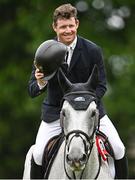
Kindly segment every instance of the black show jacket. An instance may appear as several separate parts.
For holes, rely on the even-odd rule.
[[[72,83],[82,83],[87,81],[90,75],[95,64],[97,64],[97,65],[99,69],[99,83],[96,90],[96,94],[98,99],[98,106],[100,117],[100,118],[104,116],[105,115],[105,111],[102,103],[101,100],[106,91],[106,76],[105,71],[104,64],[100,47],[98,46],[94,43],[90,41],[79,36],[77,38],[77,43],[73,53],[70,65],[69,69],[68,67],[67,75],[69,79]],[[29,94],[31,97],[35,97],[47,90],[47,93],[44,100],[43,101],[41,112],[41,119],[45,121],[46,122],[52,122],[58,119],[59,119],[61,107],[61,102],[63,95],[62,91],[59,85],[57,77],[57,72],[55,75],[50,81],[49,79],[47,86],[41,90],[39,89],[35,76],[35,69],[34,64],[32,70],[32,71],[28,86],[28,90]]]

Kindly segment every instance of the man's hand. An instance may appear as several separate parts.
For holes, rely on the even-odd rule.
[[[37,80],[38,85],[42,87],[44,87],[47,83],[48,82],[43,79],[44,77],[44,73],[40,72],[40,71],[37,67],[35,71],[35,76]]]
[[[42,79],[44,76],[45,75],[41,72],[40,71],[37,67],[35,71],[35,76],[37,80]]]

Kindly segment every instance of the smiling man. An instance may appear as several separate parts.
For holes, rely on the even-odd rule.
[[[109,140],[111,144],[114,151],[115,156],[116,174],[117,178],[125,179],[127,176],[127,171],[125,153],[125,148],[114,126],[106,114],[101,100],[104,95],[106,91],[106,77],[104,65],[103,58],[100,47],[94,43],[88,40],[77,35],[77,31],[79,26],[79,21],[77,18],[77,9],[70,4],[64,4],[55,9],[53,16],[53,22],[52,26],[56,34],[56,40],[61,42],[67,45],[68,51],[68,55],[65,61],[66,61],[68,67],[65,70],[66,75],[72,83],[82,83],[86,82],[90,75],[95,64],[98,66],[99,72],[99,83],[96,90],[97,102],[98,107],[100,116],[100,130],[105,133]],[[29,82],[29,94],[31,97],[35,97],[41,94],[47,90],[47,96],[44,100],[42,106],[41,119],[41,123],[38,132],[31,162],[31,179],[39,179],[43,178],[42,169],[42,159],[45,147],[47,143],[52,137],[61,133],[60,121],[59,118],[60,118],[61,102],[63,95],[61,88],[59,85],[57,77],[57,73],[47,81],[44,78],[45,75],[38,69],[33,65],[31,76]]]
[[[77,31],[79,24],[79,20],[77,18],[70,16],[72,17],[68,17],[68,16],[63,19],[64,18],[58,18],[57,14],[56,16],[55,14],[54,19],[53,28],[57,35],[59,41],[62,42],[67,45],[67,46],[71,44],[76,37],[77,35]],[[68,18],[70,19],[65,19]]]

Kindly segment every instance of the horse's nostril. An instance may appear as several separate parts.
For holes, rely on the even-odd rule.
[[[87,155],[85,154],[83,154],[82,158],[79,160],[85,162],[87,159]]]
[[[69,154],[67,154],[66,159],[67,162],[71,161]]]

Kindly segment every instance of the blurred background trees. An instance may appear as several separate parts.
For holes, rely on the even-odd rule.
[[[69,1],[59,0],[31,0],[27,1],[9,0],[0,0],[0,73],[0,85],[1,89],[0,94],[0,178],[22,178],[23,168],[25,156],[30,146],[34,143],[40,120],[40,108],[43,96],[33,99],[28,96],[27,90],[27,86],[36,49],[45,40],[53,38],[55,35],[51,28],[52,18],[52,13],[56,7],[64,3],[71,3],[77,7],[78,11],[78,16],[80,20],[79,35],[83,36],[93,41],[102,47],[103,51],[108,81],[108,91],[103,99],[108,113],[118,130],[120,135],[124,142],[127,148],[127,152],[129,160],[129,164],[130,178],[135,178],[135,140],[134,136],[135,130],[135,112],[134,108],[135,94],[135,87],[134,83],[135,73],[135,18],[135,1],[123,0],[73,0]]]

